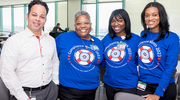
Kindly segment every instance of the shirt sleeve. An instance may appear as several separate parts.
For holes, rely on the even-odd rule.
[[[60,42],[61,40],[59,35],[55,40],[56,42],[56,48],[58,57],[60,57]]]
[[[52,32],[56,32],[57,31],[56,27],[54,27]]]
[[[103,62],[104,56],[103,58],[104,54],[104,47],[102,42],[101,40],[99,44],[100,48],[100,50],[101,58],[100,60],[103,64],[102,60]],[[100,64],[101,64],[101,63],[100,62]]]
[[[102,63],[101,61],[100,66],[105,68],[106,64],[105,58],[105,54],[103,53],[102,57],[103,55]],[[104,48],[103,47],[103,49],[104,49]],[[103,52],[104,52],[104,51],[103,50]]]
[[[53,76],[53,81],[55,84],[59,84],[59,60],[57,54],[55,41],[54,44],[54,49],[55,47],[54,51],[53,60],[52,58],[53,62],[52,60],[53,64],[53,74],[52,72]]]
[[[106,63],[105,60],[105,50],[104,52],[105,47],[104,43],[105,41],[105,37],[100,41],[102,42],[103,50],[103,58],[101,63],[100,66],[105,68]]]
[[[15,96],[18,100],[27,100],[29,98],[26,93],[25,93],[19,80],[18,79],[18,78],[15,72],[18,64],[17,62],[18,58],[18,47],[16,41],[12,41],[11,39],[8,39],[5,43],[2,50],[1,55],[2,66],[1,71],[1,77],[3,81],[6,86],[10,91],[11,94]]]
[[[144,33],[144,32],[143,30],[140,34],[140,37],[142,37]]]
[[[59,28],[59,30],[64,31],[62,28]]]
[[[161,78],[158,86],[156,89],[155,94],[159,95],[163,97],[164,93],[166,90],[169,84],[170,80],[171,79],[177,65],[179,52],[179,37],[177,36],[178,37],[174,37],[169,41],[168,39],[168,43],[169,42],[171,43],[169,44],[166,56],[167,57],[166,59],[166,63],[165,61],[166,65],[165,67],[166,69]]]

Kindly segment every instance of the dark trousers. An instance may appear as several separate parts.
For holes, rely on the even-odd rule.
[[[160,98],[160,100],[175,100],[176,98],[177,92],[176,88],[176,84],[174,83],[170,83],[165,92],[163,97]],[[147,84],[146,89],[147,90],[143,91],[137,89],[137,94],[141,96],[144,95],[150,94],[154,94],[155,91],[158,86],[158,84]]]
[[[60,100],[94,100],[95,98],[95,96],[97,88],[96,89],[88,90],[81,90],[73,88],[65,87],[61,85],[59,87],[59,92]]]
[[[58,86],[53,83],[55,82],[51,81],[47,87],[45,89],[34,91],[31,92],[31,96],[35,96],[36,98],[36,100],[57,100],[58,92]],[[13,96],[12,97],[11,95],[10,100],[18,100]],[[29,91],[25,91],[25,92],[29,97],[29,94],[30,96]]]
[[[135,88],[126,89],[122,88],[118,88],[112,87],[106,84],[105,85],[106,92],[107,98],[109,100],[114,100],[114,97],[117,92],[124,92],[129,93],[136,94],[137,89]]]

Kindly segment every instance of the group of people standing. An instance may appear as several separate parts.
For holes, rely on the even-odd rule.
[[[1,55],[2,66],[1,71],[1,76],[6,86],[10,91],[11,95],[11,100],[56,100],[58,95],[59,94],[60,100],[95,100],[95,94],[100,82],[100,73],[99,66],[105,67],[106,71],[104,76],[104,80],[107,98],[109,100],[114,100],[114,95],[118,92],[125,92],[139,95],[146,98],[146,100],[175,100],[176,96],[176,89],[175,80],[173,76],[178,61],[179,47],[179,38],[177,34],[169,31],[169,26],[167,14],[163,6],[157,2],[151,2],[146,5],[141,15],[141,21],[144,29],[139,36],[131,32],[131,22],[128,13],[123,9],[117,9],[113,11],[109,19],[109,26],[108,28],[109,32],[101,41],[97,38],[89,34],[92,30],[90,16],[86,11],[80,11],[75,14],[75,31],[60,34],[55,40],[50,36],[44,33],[42,29],[46,21],[46,17],[48,13],[48,5],[40,0],[33,0],[28,6],[29,11],[25,18],[29,21],[27,27],[24,31],[9,38],[4,45]],[[59,91],[58,93],[58,88],[59,83]]]

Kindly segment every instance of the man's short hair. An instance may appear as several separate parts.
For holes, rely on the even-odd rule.
[[[41,0],[33,0],[33,2],[32,0],[28,6],[28,15],[30,13],[32,6],[36,5],[36,4],[44,6],[46,10],[46,16],[48,13],[49,9],[47,4]]]
[[[57,25],[60,25],[60,23],[57,23]]]

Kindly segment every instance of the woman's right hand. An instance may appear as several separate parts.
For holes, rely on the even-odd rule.
[[[155,94],[148,94],[141,97],[147,98],[144,100],[159,100],[160,98],[160,96]]]

